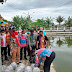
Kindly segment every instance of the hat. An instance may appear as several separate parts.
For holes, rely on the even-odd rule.
[[[30,32],[34,32],[34,30],[30,30]]]

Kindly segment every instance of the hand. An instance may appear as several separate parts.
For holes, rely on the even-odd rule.
[[[29,47],[31,51],[32,49],[31,45],[30,47]]]
[[[49,46],[46,47],[49,48]]]
[[[38,65],[34,65],[34,67],[38,67]]]
[[[11,53],[13,53],[13,49],[12,48]]]
[[[34,65],[34,67],[38,67],[40,65],[38,64],[39,65]]]
[[[19,47],[22,48],[22,46]]]

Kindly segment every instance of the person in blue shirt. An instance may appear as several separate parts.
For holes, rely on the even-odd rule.
[[[43,35],[47,36],[46,35],[45,30],[44,32],[42,27],[40,27],[40,31],[43,31]]]

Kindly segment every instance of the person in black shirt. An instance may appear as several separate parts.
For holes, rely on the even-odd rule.
[[[39,35],[37,38],[37,44],[36,45],[37,49],[44,48],[46,48],[46,45],[48,49],[49,45],[49,41],[47,37],[48,36],[43,35],[43,31],[41,31],[40,30]]]

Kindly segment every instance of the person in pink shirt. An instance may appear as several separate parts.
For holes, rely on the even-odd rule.
[[[22,54],[23,56],[22,52],[24,48],[24,59],[27,60],[26,55],[26,51],[28,43],[28,38],[26,36],[24,31],[22,31],[22,37],[20,37],[20,48],[21,46],[20,55],[20,60],[22,60]]]

